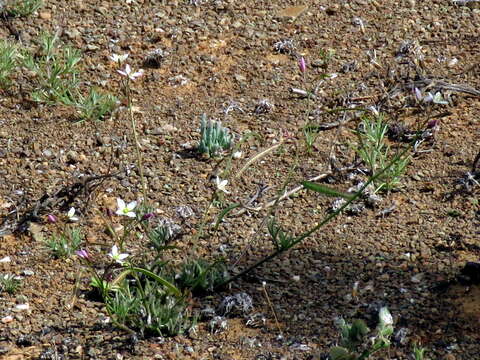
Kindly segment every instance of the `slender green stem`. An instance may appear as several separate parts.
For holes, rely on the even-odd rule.
[[[293,247],[311,235],[336,217],[355,200],[359,198],[367,187],[398,161],[409,151],[410,147],[406,147],[403,151],[395,156],[387,165],[387,166],[374,175],[348,200],[340,208],[328,215],[318,224],[309,230],[300,235],[293,240],[288,247],[281,247],[266,257],[260,260],[239,273],[226,280],[217,286],[217,288],[222,287],[242,277],[249,272]]]
[[[143,203],[147,202],[147,188],[143,170],[143,161],[140,149],[140,145],[137,132],[136,125],[136,121],[133,112],[131,95],[131,91],[129,81],[129,79],[125,79],[125,86],[128,106],[130,121],[134,138],[137,161],[137,165],[139,172],[142,187],[143,197],[144,195]]]

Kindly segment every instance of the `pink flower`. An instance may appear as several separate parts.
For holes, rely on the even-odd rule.
[[[55,215],[51,214],[50,213],[47,217],[47,221],[50,223],[56,223],[58,219],[57,218]]]
[[[306,62],[304,58],[305,57],[300,57],[298,61],[298,63],[299,69],[301,73],[305,73],[306,71]]]
[[[438,129],[438,128],[440,124],[440,119],[432,119],[428,121],[427,126],[428,129]]]
[[[150,219],[156,216],[155,215],[154,213],[147,213],[143,215],[142,220],[148,221]]]
[[[90,255],[87,250],[83,249],[79,249],[81,250],[76,251],[77,256],[83,259],[88,260],[90,259]]]

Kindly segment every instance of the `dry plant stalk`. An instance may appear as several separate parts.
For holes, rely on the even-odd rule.
[[[249,159],[246,163],[234,177],[234,179],[236,179],[240,177],[243,173],[246,170],[255,162],[282,145],[284,141],[280,141],[279,143],[272,146],[266,149]]]

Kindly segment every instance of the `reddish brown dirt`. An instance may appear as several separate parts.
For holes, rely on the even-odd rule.
[[[411,90],[400,91],[395,98],[389,91],[419,76],[480,89],[479,8],[456,5],[446,0],[420,1],[269,1],[197,0],[197,6],[186,1],[110,0],[61,1],[47,0],[39,12],[27,18],[12,19],[11,25],[21,33],[21,45],[33,49],[41,31],[58,32],[61,40],[83,50],[81,90],[91,85],[121,97],[120,76],[107,56],[129,52],[129,63],[138,70],[149,51],[159,48],[167,53],[158,69],[145,68],[145,75],[132,85],[149,199],[163,217],[175,218],[175,206],[190,206],[196,215],[187,220],[170,258],[178,262],[190,255],[212,257],[225,256],[234,274],[272,249],[262,222],[268,211],[250,211],[227,218],[216,233],[209,226],[199,239],[196,235],[214,188],[212,180],[217,173],[230,181],[224,203],[247,202],[262,184],[270,187],[255,205],[262,205],[279,193],[288,178],[288,190],[303,180],[329,171],[332,154],[339,169],[353,164],[356,120],[320,133],[312,152],[306,150],[302,128],[308,122],[323,124],[344,119],[343,113],[327,114],[327,110],[340,107],[377,105],[390,124],[401,124],[417,129],[437,115],[441,125],[434,138],[424,142],[412,159],[397,191],[385,194],[381,203],[356,215],[342,215],[290,251],[264,265],[223,292],[195,299],[194,307],[217,306],[224,296],[243,291],[253,296],[255,312],[263,312],[268,320],[259,328],[249,328],[241,316],[230,319],[228,329],[215,334],[202,322],[196,334],[171,338],[146,338],[134,343],[129,335],[105,322],[104,304],[88,299],[82,290],[74,297],[78,278],[83,291],[88,289],[88,278],[76,258],[55,260],[40,240],[58,229],[46,223],[46,213],[25,232],[0,237],[0,259],[10,255],[11,262],[0,263],[0,273],[23,276],[22,287],[13,295],[0,293],[0,318],[13,315],[13,321],[0,325],[0,358],[10,359],[319,359],[339,340],[334,318],[361,318],[374,327],[379,307],[388,306],[395,320],[395,330],[406,329],[405,341],[393,341],[390,351],[377,358],[410,359],[414,343],[426,347],[428,359],[480,359],[480,286],[457,281],[466,261],[480,262],[480,187],[472,181],[468,189],[462,183],[480,149],[479,136],[480,103],[478,95],[443,89],[444,96],[451,96],[451,105],[429,107],[414,102]],[[2,91],[0,101],[0,216],[5,217],[14,209],[20,215],[45,194],[52,194],[85,175],[100,175],[120,171],[120,180],[108,179],[86,199],[82,194],[75,201],[88,247],[100,253],[112,245],[112,240],[105,232],[104,207],[114,208],[116,196],[130,201],[142,197],[129,118],[124,107],[104,121],[78,122],[75,109],[63,106],[47,106],[30,102],[27,76],[19,72],[10,89]],[[239,137],[249,132],[257,134],[241,144],[242,158],[232,161],[231,168],[192,155],[199,138],[199,122],[202,113],[221,121]],[[279,204],[275,211],[279,223],[291,233],[300,234],[325,216],[333,200],[302,190]],[[354,184],[345,171],[328,177],[329,185],[345,190]],[[286,142],[235,177],[248,160],[288,136]],[[291,93],[289,89],[317,87],[316,98],[310,101]],[[256,104],[264,98],[275,106],[265,114],[255,113]],[[278,318],[282,339],[262,289],[263,280]],[[276,42],[293,40],[292,53],[279,53]],[[307,58],[307,71],[304,79],[297,69],[297,55]],[[144,251],[142,241],[126,244],[132,254]],[[336,54],[324,65],[322,53],[331,49]],[[15,41],[6,27],[0,26],[1,37]],[[209,225],[220,211],[216,206],[206,218]],[[13,311],[16,304],[29,303],[29,311]],[[384,217],[377,214],[395,203],[395,210]],[[399,49],[404,41],[413,41],[401,55]],[[390,143],[395,148],[409,146],[394,139]],[[225,110],[233,101],[242,109]],[[338,77],[322,80],[322,75],[336,73]],[[50,211],[59,216],[66,210],[55,208]],[[343,65],[356,61],[350,72]],[[189,80],[183,86],[177,75]],[[10,217],[4,226],[16,222]]]

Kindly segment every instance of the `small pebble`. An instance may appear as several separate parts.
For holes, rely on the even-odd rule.
[[[422,273],[420,273],[416,275],[411,278],[411,281],[414,283],[420,283],[422,280],[424,276],[424,274]]]
[[[40,12],[39,15],[40,18],[44,20],[51,20],[52,15],[51,14],[50,12]]]
[[[29,304],[27,303],[25,304],[20,304],[15,307],[18,310],[22,310],[20,311],[27,310],[29,309]]]
[[[1,319],[2,324],[3,323],[6,324],[11,322],[15,319],[11,316],[7,316]]]

